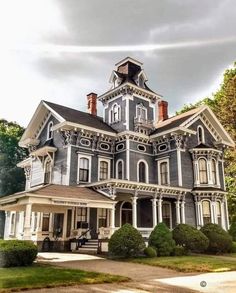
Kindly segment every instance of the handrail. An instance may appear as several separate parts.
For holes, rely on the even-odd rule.
[[[77,239],[79,239],[85,235],[90,231],[93,229],[91,228],[89,228],[89,229],[82,233]]]

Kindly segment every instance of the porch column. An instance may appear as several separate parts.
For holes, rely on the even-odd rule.
[[[162,216],[162,197],[159,197],[158,202],[158,223],[161,223],[163,221]]]
[[[152,200],[151,198],[152,205],[152,209],[153,221],[153,226],[154,228],[157,224],[157,206],[156,204],[157,200],[155,196]]]
[[[74,230],[75,222],[74,218],[75,216],[75,207],[72,207],[71,223],[71,231]]]
[[[182,200],[181,205],[181,216],[182,224],[185,224],[185,202],[186,201]]]
[[[110,228],[113,229],[115,228],[115,204],[113,204],[112,209],[109,211],[111,211],[110,214]]]
[[[226,216],[225,218],[226,222],[226,230],[230,229],[229,228],[229,219],[228,208],[227,197],[225,194],[224,199],[225,206]]]
[[[138,199],[136,195],[132,197],[132,224],[134,228],[137,228],[137,199]]]
[[[180,201],[178,198],[175,203],[176,205],[176,221],[177,225],[180,224]]]
[[[33,204],[30,203],[26,204],[25,218],[24,225],[24,234],[23,238],[26,240],[31,240],[31,217],[32,209],[32,205]]]
[[[37,218],[36,231],[39,231],[40,229],[40,219],[41,213],[39,212],[37,212]]]

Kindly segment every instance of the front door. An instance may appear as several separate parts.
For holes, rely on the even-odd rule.
[[[55,238],[62,237],[63,233],[63,229],[64,215],[63,213],[55,213],[54,216],[54,236]]]
[[[92,239],[96,239],[98,238],[97,229],[97,209],[95,208],[90,208],[90,214],[89,218],[90,216],[89,225],[89,229],[91,229],[90,234]]]
[[[122,222],[121,224],[123,225],[127,223],[131,224],[132,226],[132,207],[131,203],[127,202],[125,202],[122,206]]]

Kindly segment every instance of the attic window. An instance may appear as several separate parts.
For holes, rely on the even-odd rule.
[[[48,124],[47,131],[47,140],[48,140],[52,139],[53,135],[52,126],[53,128],[53,122],[52,121]]]
[[[197,134],[198,140],[198,144],[203,143],[205,143],[205,139],[204,130],[202,126],[200,124],[197,128]]]

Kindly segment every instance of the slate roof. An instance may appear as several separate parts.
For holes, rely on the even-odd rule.
[[[105,123],[101,117],[97,116],[84,112],[67,107],[53,103],[47,101],[43,101],[62,117],[67,121],[70,122],[76,123],[95,128],[110,132],[116,133],[116,132],[112,127]]]
[[[151,134],[151,135],[160,133],[165,131],[171,129],[178,127],[192,116],[200,109],[198,107],[187,112],[171,117],[163,121],[156,124],[156,128]]]

